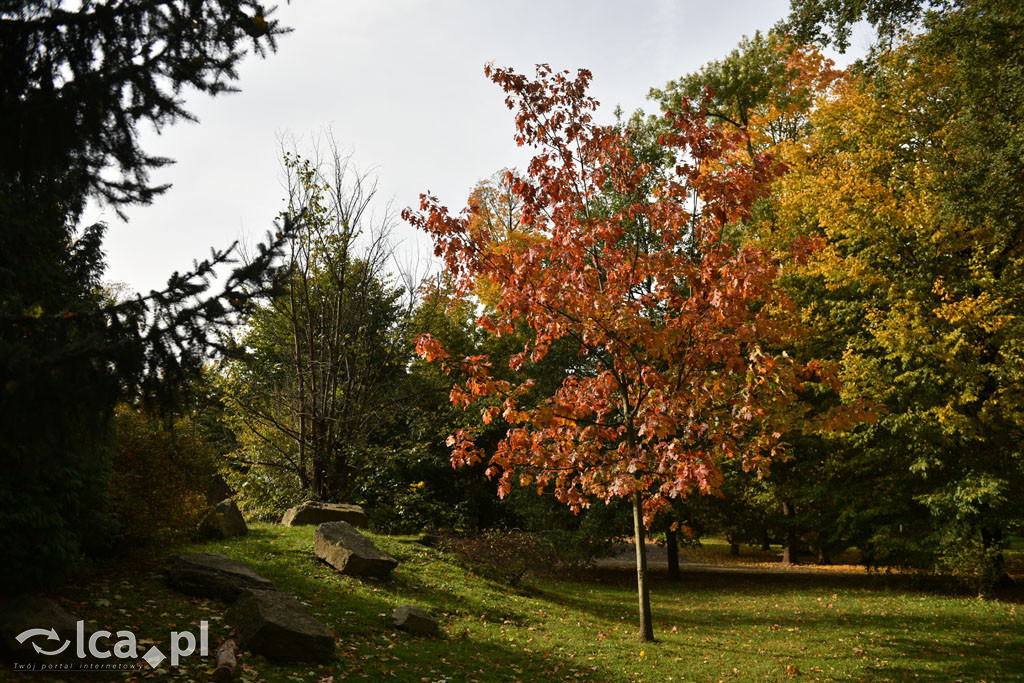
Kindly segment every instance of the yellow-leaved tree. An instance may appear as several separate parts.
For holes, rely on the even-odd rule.
[[[923,34],[906,40],[877,58],[869,70],[843,80],[820,99],[810,118],[811,136],[786,154],[791,171],[775,186],[776,222],[781,229],[819,238],[823,247],[814,253],[801,275],[818,286],[817,300],[806,304],[827,323],[842,313],[862,320],[843,348],[844,393],[872,397],[885,407],[880,421],[848,433],[866,491],[873,475],[882,494],[858,505],[868,542],[881,559],[929,560],[969,580],[983,592],[1002,576],[1002,542],[1023,517],[1013,495],[1024,483],[1024,461],[1019,443],[1024,432],[1024,300],[1024,255],[1020,248],[1022,205],[1019,188],[1024,135],[1013,121],[1021,118],[1021,85],[1011,75],[1020,69],[1022,50],[993,40],[966,44],[962,35],[993,38],[993,31],[1006,31],[1006,20],[1023,13],[1004,2],[974,3],[942,17]]]

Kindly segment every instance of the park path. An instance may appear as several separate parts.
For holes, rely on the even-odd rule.
[[[827,566],[801,565],[786,566],[764,562],[738,563],[713,563],[696,561],[683,549],[679,549],[679,564],[682,571],[735,574],[762,574],[766,573],[794,575],[850,574],[863,575],[867,573],[864,567],[852,565],[831,565]],[[613,546],[613,555],[595,559],[594,564],[597,568],[618,569],[635,569],[635,550],[632,544],[618,543]],[[648,541],[646,545],[648,568],[653,569],[668,569],[667,547]]]

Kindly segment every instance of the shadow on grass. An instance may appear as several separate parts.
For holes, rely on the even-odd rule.
[[[539,590],[527,595],[470,573],[441,552],[374,535],[373,541],[402,562],[387,581],[360,580],[340,575],[314,558],[313,527],[294,529],[255,524],[247,537],[154,552],[97,571],[60,592],[66,606],[81,617],[113,629],[127,628],[166,651],[170,630],[192,629],[202,619],[210,620],[211,642],[230,635],[221,602],[188,598],[168,590],[157,572],[167,555],[182,552],[220,551],[253,567],[283,591],[300,597],[337,634],[338,658],[321,668],[270,663],[247,653],[242,656],[247,681],[319,681],[327,677],[371,680],[436,681],[665,680],[664,671],[686,673],[686,680],[721,680],[740,667],[739,680],[788,680],[787,663],[823,679],[880,680],[913,677],[927,681],[978,680],[1024,680],[1024,635],[1007,605],[977,602],[916,590],[908,577],[886,575],[685,573],[681,582],[668,581],[663,571],[652,573],[652,600],[658,646],[635,644],[635,573],[631,570],[604,569],[530,581]],[[406,603],[423,607],[440,619],[445,636],[421,639],[395,630],[388,619],[392,609]],[[211,661],[193,657],[184,660],[178,677],[204,680]],[[29,681],[53,680],[34,675]]]
[[[558,680],[617,681],[622,679],[595,662],[582,663],[558,653],[532,650],[499,635],[500,628],[470,630],[451,626],[481,617],[501,625],[524,617],[504,603],[506,596],[493,593],[480,580],[467,581],[460,568],[449,566],[433,550],[405,548],[389,543],[381,547],[403,561],[389,580],[361,580],[341,575],[317,560],[312,551],[312,530],[282,533],[278,527],[257,525],[247,536],[235,539],[145,552],[94,567],[58,591],[62,603],[80,617],[114,630],[128,629],[149,643],[168,653],[171,630],[197,630],[200,621],[209,621],[211,647],[233,633],[222,617],[229,607],[222,602],[188,597],[169,590],[158,572],[168,556],[179,553],[221,552],[252,567],[256,572],[273,581],[277,589],[300,598],[336,634],[337,659],[321,665],[275,663],[246,652],[238,657],[244,681],[321,681],[330,677],[404,681],[537,681]],[[419,637],[396,630],[388,618],[393,609],[404,602],[424,607],[440,619],[443,635],[433,638]],[[206,680],[213,660],[195,656],[184,658],[175,672],[179,678]],[[67,680],[67,676],[12,672],[0,665],[0,680],[33,681]],[[472,585],[472,591],[460,592],[459,587]]]
[[[656,638],[698,657],[711,650],[740,658],[756,653],[793,662],[804,672],[828,662],[863,672],[863,680],[890,680],[906,676],[925,681],[978,680],[1024,680],[1024,634],[1005,606],[921,589],[916,577],[878,574],[873,575],[683,572],[680,581],[670,581],[663,573],[652,576],[651,595]],[[633,570],[604,568],[581,573],[572,584],[559,581],[543,592],[544,599],[603,622],[636,621],[636,576]]]
[[[582,680],[616,680],[611,673],[592,663],[584,666],[574,660],[547,652],[530,651],[492,638],[472,637],[467,629],[449,630],[436,638],[421,638],[395,630],[389,615],[399,604],[411,604],[424,608],[440,619],[442,628],[460,618],[500,624],[521,624],[526,618],[480,577],[471,577],[461,568],[447,563],[438,551],[379,538],[373,539],[386,551],[400,561],[399,567],[385,580],[343,576],[316,558],[312,551],[312,531],[284,534],[272,527],[253,529],[248,538],[225,546],[224,553],[251,566],[259,573],[274,582],[276,587],[307,602],[315,615],[331,627],[339,640],[338,663],[321,671],[365,676],[372,680],[439,680],[443,678],[460,681],[521,680],[549,680],[566,677]],[[302,668],[263,663],[258,668],[265,679],[283,678]],[[199,547],[192,550],[217,550],[213,547]]]

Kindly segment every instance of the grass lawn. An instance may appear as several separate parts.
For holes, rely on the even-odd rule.
[[[686,573],[678,583],[655,573],[652,598],[657,644],[637,642],[635,574],[628,570],[598,570],[557,578],[529,578],[527,590],[515,591],[468,573],[440,551],[373,535],[376,544],[402,561],[390,580],[381,582],[348,578],[317,562],[312,553],[313,527],[286,528],[258,523],[244,539],[189,546],[184,552],[219,551],[248,564],[283,590],[301,598],[337,634],[338,661],[323,666],[277,665],[245,652],[240,658],[242,681],[693,681],[850,680],[999,681],[1024,680],[1024,622],[1013,599],[988,602],[915,590],[907,577],[858,574],[794,574]],[[199,619],[209,620],[212,641],[229,635],[222,602],[187,598],[165,588],[158,572],[163,556],[95,572],[63,590],[60,596],[74,613],[114,630],[127,628],[168,652],[170,630],[198,631]],[[393,630],[386,617],[402,602],[422,606],[442,619],[443,638],[421,638]],[[175,671],[164,667],[146,675],[159,679],[208,681],[212,660],[191,656]],[[21,680],[48,680],[38,674],[23,674]],[[80,674],[81,679],[100,680],[93,674]]]

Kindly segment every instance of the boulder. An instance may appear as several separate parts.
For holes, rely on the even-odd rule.
[[[397,628],[421,635],[436,635],[438,631],[438,621],[427,612],[419,608],[408,605],[401,605],[392,612],[392,620]]]
[[[92,659],[80,660],[76,656],[77,628],[78,618],[67,611],[55,600],[31,595],[20,595],[5,602],[0,608],[0,659],[9,663],[64,664],[83,663]],[[41,629],[50,632],[45,634],[40,633],[27,637],[19,644],[17,636],[33,629]],[[97,629],[94,624],[84,623],[83,630],[86,641]],[[52,655],[43,653],[59,651],[64,646],[60,652]],[[103,648],[108,647],[104,639]]]
[[[274,591],[258,590],[246,590],[228,610],[225,618],[235,631],[240,648],[277,660],[308,661],[325,661],[334,658],[335,639],[331,631],[313,616],[305,606],[294,597]]]
[[[281,522],[285,526],[316,525],[328,522],[343,521],[358,527],[365,528],[369,525],[367,515],[361,506],[357,505],[326,503],[311,501],[289,509],[284,515]]]
[[[347,575],[385,578],[397,565],[399,561],[380,550],[365,536],[348,523],[343,521],[319,524],[314,536],[314,550],[317,557]]]
[[[218,598],[233,603],[245,589],[275,590],[273,584],[267,579],[255,573],[250,567],[234,561],[220,553],[199,553],[195,554],[172,556],[166,563],[163,572],[170,587],[178,591],[192,596]]]
[[[198,525],[197,534],[200,539],[205,540],[221,539],[248,534],[248,529],[246,523],[240,511],[232,499],[226,498],[210,509]]]

